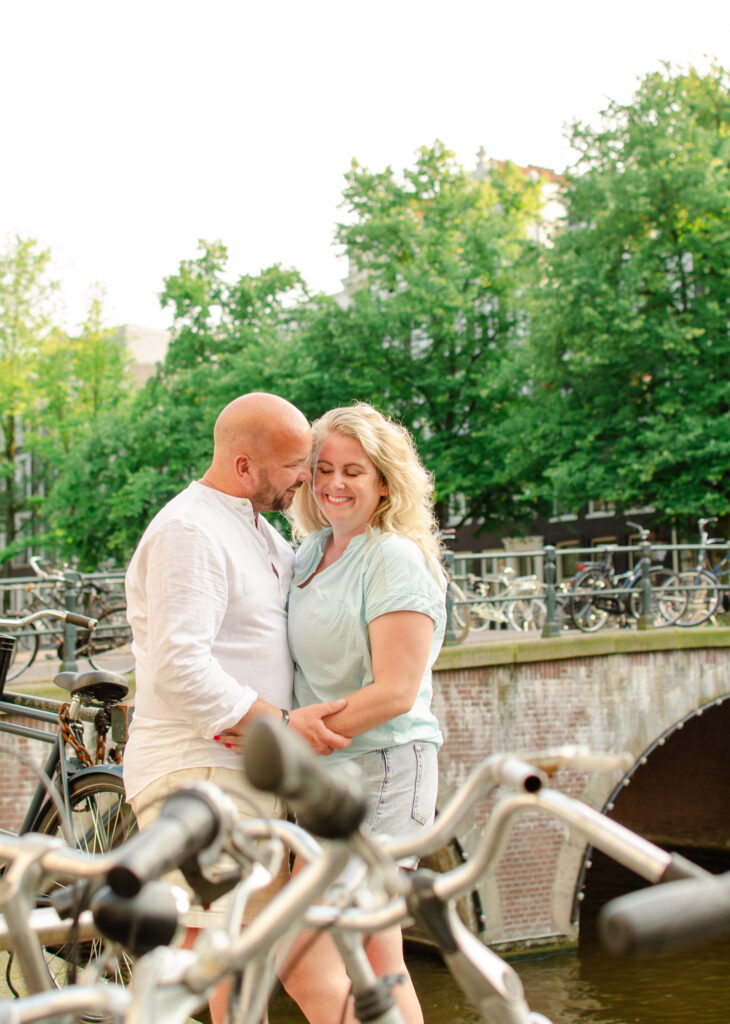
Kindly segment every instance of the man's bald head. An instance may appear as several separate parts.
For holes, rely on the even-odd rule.
[[[279,396],[263,392],[254,392],[240,396],[229,403],[220,413],[214,428],[214,452],[211,467],[202,479],[205,484],[230,494],[250,499],[256,512],[288,507],[296,489],[302,482],[311,478],[307,461],[310,445],[310,429],[306,417],[292,404]]]
[[[225,406],[219,415],[214,428],[214,440],[215,450],[227,453],[244,449],[253,457],[266,457],[274,446],[280,445],[283,437],[309,432],[309,424],[304,415],[292,404],[279,396],[263,392],[253,392],[238,397]]]

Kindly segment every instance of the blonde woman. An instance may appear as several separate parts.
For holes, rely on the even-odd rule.
[[[371,833],[405,838],[427,828],[434,819],[437,787],[437,753],[443,737],[431,709],[431,669],[443,641],[445,625],[445,580],[431,501],[432,481],[420,460],[409,432],[363,403],[330,411],[314,423],[311,460],[314,480],[297,491],[290,513],[295,537],[304,539],[299,549],[289,597],[289,643],[295,665],[294,698],[298,707],[346,696],[346,707],[325,720],[331,730],[353,740],[346,749],[333,750],[323,762],[334,770],[343,758],[354,759],[364,773],[369,793],[369,815],[364,825]],[[282,972],[283,983],[312,1024],[354,1020],[351,1004],[342,1017],[350,986],[332,940],[325,935],[308,947],[309,936],[302,936]],[[366,950],[378,975],[406,974],[406,983],[395,987],[394,994],[408,1024],[420,1024],[424,1018],[404,964],[400,928],[370,936]]]

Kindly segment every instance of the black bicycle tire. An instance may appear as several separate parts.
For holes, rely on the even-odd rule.
[[[32,665],[37,655],[40,644],[40,638],[38,630],[34,622],[30,622],[23,626],[23,636],[29,639],[33,637],[30,644],[30,656],[25,659],[20,658],[19,654],[21,649],[17,639],[20,635],[9,630],[10,635],[16,636],[16,641],[6,676],[5,681],[8,682],[17,678]],[[8,618],[21,617],[28,612],[9,613]]]
[[[113,656],[121,645],[108,646],[103,644],[102,640],[105,628],[104,621],[112,616],[124,615],[125,625],[114,626],[110,628],[117,630],[131,643],[132,637],[131,628],[126,621],[126,606],[122,604],[108,609],[99,617],[96,629],[89,634],[83,653],[93,668],[98,670],[111,671],[124,675],[131,673],[134,669],[134,659],[130,651],[129,658],[118,664],[118,659]]]
[[[77,848],[94,853],[106,852],[115,848],[138,829],[132,810],[126,802],[124,786],[121,776],[108,771],[84,771],[69,781],[69,802]],[[99,952],[102,940],[88,940],[77,945],[49,946],[43,947],[51,980],[58,988],[72,982],[74,965],[80,968]],[[59,813],[54,805],[46,805],[32,830],[43,834],[62,836]],[[114,970],[107,975],[107,979],[125,985],[130,977],[133,958],[121,951],[117,956]],[[87,1014],[81,1020],[100,1024],[110,1019],[102,1014]],[[100,818],[88,827],[86,823],[86,814],[90,823],[99,807],[103,807]],[[39,906],[47,902],[48,892],[39,899]],[[101,797],[112,797],[109,804],[98,802]],[[75,818],[76,811],[83,817]]]

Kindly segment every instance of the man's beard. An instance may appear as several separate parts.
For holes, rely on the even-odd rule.
[[[293,491],[301,485],[297,483],[290,488],[277,492],[271,484],[265,469],[260,468],[260,485],[256,493],[252,498],[253,504],[261,510],[275,512],[288,509],[293,499]]]

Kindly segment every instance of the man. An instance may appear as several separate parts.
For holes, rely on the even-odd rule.
[[[127,605],[136,662],[135,710],[123,764],[126,793],[142,828],[155,819],[163,796],[196,780],[210,780],[238,794],[239,810],[252,816],[282,813],[275,800],[253,790],[245,780],[240,755],[216,739],[224,731],[242,734],[251,720],[263,714],[288,721],[321,755],[346,746],[351,741],[328,729],[322,719],[344,706],[341,700],[290,711],[293,669],[287,642],[286,605],[294,558],[291,548],[260,513],[288,508],[298,487],[312,477],[309,469],[310,429],[304,414],[282,398],[261,392],[240,396],[224,408],[215,424],[213,460],[205,475],[171,500],[149,524],[131,561],[126,578]],[[188,917],[192,929],[209,924],[211,919],[201,911]],[[213,1020],[223,1019],[224,1005],[211,1007]]]

